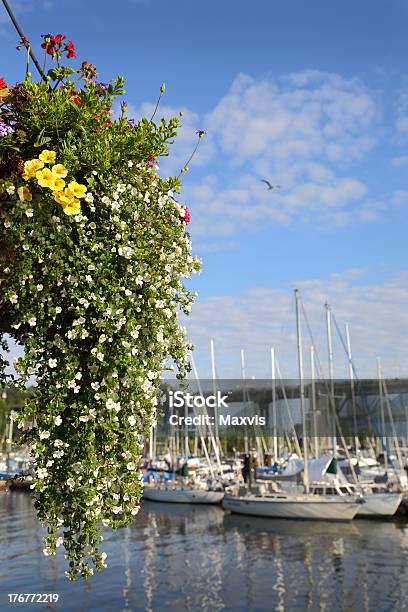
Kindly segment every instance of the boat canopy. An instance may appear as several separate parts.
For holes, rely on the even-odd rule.
[[[346,483],[348,482],[341,470],[336,459],[331,455],[325,455],[318,458],[308,459],[308,477],[310,482],[318,482],[325,481],[329,482],[333,480],[333,476],[342,483]],[[289,480],[295,480],[302,474],[304,467],[304,463],[303,459],[295,458],[291,458],[282,473],[281,478]]]

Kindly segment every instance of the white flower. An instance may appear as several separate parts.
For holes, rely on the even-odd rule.
[[[118,513],[122,512],[122,506],[120,505],[118,506],[114,506],[112,507],[112,511],[114,514],[118,514]]]
[[[135,425],[136,421],[135,417],[132,415],[128,417],[128,421],[131,426],[133,427]]]
[[[140,506],[137,506],[131,510],[131,514],[134,516],[136,516],[138,513],[140,509]]]
[[[36,317],[31,317],[28,322],[29,325],[32,326],[32,327],[36,325]]]
[[[104,354],[100,352],[98,352],[96,356],[98,360],[102,362],[104,359]]]
[[[68,478],[66,482],[68,487],[71,489],[75,486],[75,480],[71,478]]]
[[[56,314],[60,314],[62,312],[62,308],[58,306],[55,308]]]
[[[133,165],[133,161],[129,160],[128,162],[128,166],[129,168],[133,167],[134,163]]]
[[[15,294],[13,295],[9,298],[10,303],[12,304],[16,304],[18,301],[18,296]]]
[[[55,543],[57,548],[58,547],[63,543],[63,536],[62,538],[61,536],[57,538]]]
[[[82,374],[81,372],[77,372],[76,376],[75,374],[75,379],[80,380],[82,378]]]
[[[61,425],[62,421],[62,419],[60,415],[58,415],[55,419],[54,423],[55,423],[56,427],[57,426]]]
[[[55,368],[57,365],[57,360],[52,358],[51,358],[48,360],[48,364],[50,368]]]
[[[51,548],[49,547],[47,547],[43,549],[43,553],[46,557],[47,556],[51,555]]]
[[[9,186],[6,190],[6,192],[10,195],[11,195],[15,193],[15,187],[16,186],[13,185]]]
[[[86,202],[91,203],[94,201],[94,197],[92,193],[90,192],[88,192],[85,197],[86,198],[84,198]]]
[[[107,553],[106,552],[102,552],[101,555],[101,559],[103,563],[105,561],[107,557]]]
[[[121,408],[121,406],[120,402],[116,402],[110,398],[106,401],[106,408],[109,410],[114,410],[117,412],[119,412]]]
[[[82,415],[79,417],[79,421],[84,422],[88,422],[90,419],[91,418],[87,415]]]
[[[54,442],[54,446],[58,448],[64,445],[63,441],[59,439],[56,439]]]
[[[119,247],[118,250],[118,254],[128,259],[130,259],[131,258],[133,254],[133,249],[130,247],[125,247],[127,246],[123,247]]]
[[[30,208],[25,211],[25,214],[28,218],[33,217],[33,213],[34,213],[33,209]]]
[[[98,382],[95,382],[91,383],[91,386],[93,390],[97,391],[100,387],[100,383]]]
[[[38,468],[37,473],[37,475],[38,479],[42,480],[46,478],[48,475],[48,471],[44,468]]]
[[[134,462],[129,462],[127,465],[127,469],[130,471],[132,471],[136,469],[136,466]]]

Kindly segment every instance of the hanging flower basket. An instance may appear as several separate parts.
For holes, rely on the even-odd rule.
[[[62,66],[63,57],[75,57],[74,45],[61,35],[46,35],[43,42],[45,57],[54,61],[45,80],[34,82],[29,73],[24,81],[10,87],[0,78],[0,340],[7,333],[24,346],[24,356],[15,363],[20,386],[35,375],[36,389],[18,418],[24,438],[31,445],[36,477],[33,491],[39,519],[49,527],[44,553],[52,556],[60,544],[65,546],[69,578],[88,577],[105,566],[105,553],[100,551],[102,525],[116,528],[130,523],[138,512],[142,488],[137,470],[145,436],[155,418],[161,372],[172,359],[182,377],[188,367],[188,343],[178,321],[178,312],[188,313],[194,297],[181,282],[199,268],[199,261],[191,256],[191,243],[186,228],[190,213],[175,198],[180,189],[180,178],[159,178],[155,160],[168,153],[168,145],[174,138],[180,121],[177,117],[157,124],[147,118],[129,120],[123,103],[115,120],[112,114],[113,101],[125,91],[122,77],[108,83],[98,82],[95,67],[84,61],[78,70]]]

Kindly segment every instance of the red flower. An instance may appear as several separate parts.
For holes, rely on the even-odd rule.
[[[42,48],[46,49],[46,53],[53,56],[55,52],[55,48],[53,43],[49,42],[51,43],[44,43],[40,46],[42,46]]]
[[[7,86],[5,81],[4,78],[0,78],[0,90],[5,89]]]
[[[45,49],[47,54],[54,56],[55,50],[55,38],[51,34],[47,34],[42,36],[44,40],[44,41],[41,46],[44,50]]]
[[[67,53],[67,57],[68,59],[74,57],[74,58],[78,56],[76,56],[75,47],[72,41],[70,40],[68,40],[68,42],[65,46],[64,52],[65,50]]]
[[[78,93],[75,89],[72,89],[69,93],[69,100],[78,106],[82,105],[81,104],[81,99]]]
[[[57,34],[53,39],[54,44],[61,46],[62,46],[62,41],[66,39],[66,36],[61,34]]]
[[[183,219],[182,217],[182,222],[186,224],[187,224],[190,222],[191,218],[188,208],[184,205],[181,206],[185,213]]]
[[[65,44],[66,36],[61,34],[54,36],[50,34],[45,34],[47,35],[42,35],[44,41],[41,47],[46,50],[46,53],[54,57],[56,53],[61,54],[61,50],[67,53],[67,58],[76,57],[75,47],[72,41],[70,40]]]

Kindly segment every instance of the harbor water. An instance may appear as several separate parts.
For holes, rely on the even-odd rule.
[[[133,526],[114,532],[106,530],[103,550],[107,552],[108,568],[85,583],[70,583],[65,576],[63,550],[53,559],[42,554],[42,529],[36,519],[30,494],[18,492],[0,492],[0,610],[31,610],[39,608],[65,611],[198,610],[208,611],[319,610],[370,610],[383,611],[408,609],[408,523],[404,521],[376,521],[358,520],[348,523],[333,523],[264,519],[226,514],[221,508],[145,502]],[[8,593],[59,593],[58,604],[10,604]]]

